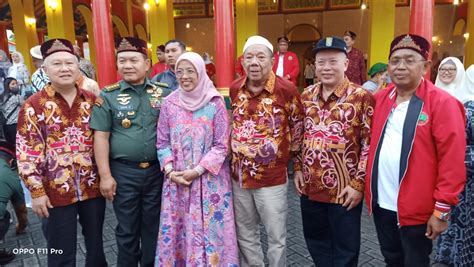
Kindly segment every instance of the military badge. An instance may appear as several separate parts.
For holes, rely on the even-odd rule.
[[[131,124],[131,122],[128,118],[124,118],[126,119],[123,119],[121,123],[123,127],[127,129],[130,128]]]
[[[130,103],[130,99],[133,98],[127,94],[119,94],[117,98],[117,102],[118,100],[119,104],[124,105],[128,105]]]
[[[288,60],[293,60],[293,58],[294,57],[290,56],[289,55]]]

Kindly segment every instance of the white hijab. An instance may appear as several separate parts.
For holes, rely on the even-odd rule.
[[[470,66],[466,70],[465,74],[465,78],[463,83],[461,87],[457,90],[455,95],[458,99],[459,100],[464,103],[470,101],[474,101],[474,64]]]
[[[13,62],[13,63],[12,67],[10,67],[8,75],[9,77],[18,78],[18,77],[20,74],[21,73],[20,68],[22,68],[25,66],[24,61],[23,55],[20,52],[16,51],[11,54],[13,55],[18,55],[19,59],[19,62],[17,63]]]
[[[452,57],[448,57],[444,59],[443,59],[440,64],[438,68],[438,74],[436,78],[435,85],[451,94],[451,95],[456,96],[456,93],[462,85],[465,76],[465,72],[464,67],[462,63],[458,58]],[[452,61],[455,65],[456,71],[456,76],[454,80],[450,83],[448,84],[443,83],[440,79],[441,74],[440,69],[449,61],[451,61],[450,66]]]

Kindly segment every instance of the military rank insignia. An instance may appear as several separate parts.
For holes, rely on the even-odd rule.
[[[102,106],[103,102],[103,100],[101,96],[97,96],[97,97],[94,104],[96,106],[99,108]]]

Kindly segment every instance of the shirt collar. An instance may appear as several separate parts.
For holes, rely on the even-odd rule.
[[[350,83],[347,77],[345,77],[343,81],[338,85],[337,85],[335,90],[333,91],[331,95],[333,94],[338,97],[336,98],[341,98],[346,92],[349,87]],[[318,94],[322,97],[322,84],[320,84],[320,86]]]
[[[54,97],[57,93],[54,89],[50,81],[45,87],[44,89],[48,96],[50,97]],[[81,97],[82,95],[82,90],[79,90],[79,89],[76,82],[75,85],[75,87],[77,91],[77,97]]]
[[[267,80],[264,86],[264,90],[271,94],[274,92],[275,83],[276,79],[276,75],[271,71]],[[240,87],[241,89],[245,87],[248,79],[247,77],[246,79],[244,79]]]
[[[121,80],[120,85],[120,92],[124,91],[128,89],[130,89],[134,90],[136,88],[127,82],[123,80]],[[150,86],[153,86],[151,82],[147,76],[145,79],[144,85],[145,84],[143,88]]]

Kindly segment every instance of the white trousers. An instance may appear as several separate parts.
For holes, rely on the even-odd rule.
[[[249,266],[264,266],[264,259],[260,239],[260,232],[259,223],[262,222],[267,233],[268,239],[268,250],[267,255],[270,267],[281,267],[286,266],[286,236],[287,238],[286,226],[288,206],[287,194],[288,188],[288,183],[280,185],[255,189],[244,189],[240,188],[239,184],[233,180],[234,209],[239,250],[240,263],[242,267]]]

